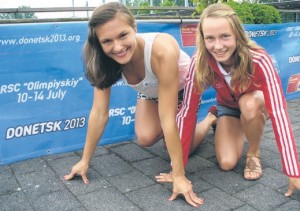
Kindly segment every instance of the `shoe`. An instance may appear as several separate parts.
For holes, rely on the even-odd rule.
[[[209,112],[215,116],[217,119],[217,112],[218,114],[217,110],[217,106],[215,105],[214,105],[210,107],[208,111]],[[211,126],[213,130],[214,134],[215,134],[217,124],[215,123],[216,124],[212,124]]]
[[[212,105],[209,109],[208,112],[209,112],[216,116],[217,118],[217,106],[216,105]]]
[[[262,173],[262,167],[261,163],[260,156],[254,155],[249,155],[248,153],[247,157],[246,164],[244,171],[244,178],[247,180],[251,181],[256,180],[261,178],[263,174]],[[256,173],[257,175],[253,177],[250,176],[250,173]],[[246,175],[247,174],[251,177],[246,177]]]

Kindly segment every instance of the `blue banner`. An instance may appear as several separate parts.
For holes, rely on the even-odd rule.
[[[0,121],[0,165],[6,164],[43,155],[72,151],[82,149],[84,145],[89,112],[92,105],[93,89],[84,76],[84,67],[82,61],[82,50],[87,34],[87,22],[71,22],[67,23],[6,24],[0,25],[0,98],[1,102]],[[283,83],[283,89],[288,100],[300,97],[300,26],[298,22],[288,24],[252,25],[245,25],[248,35],[265,48],[270,54]],[[136,99],[136,92],[119,81],[113,86],[109,113],[110,119],[99,144],[103,145],[128,140],[134,140],[134,119]],[[138,32],[165,32],[174,36],[185,51],[191,56],[195,50],[195,38],[197,23],[170,23],[138,22]],[[210,89],[203,95],[201,110],[198,117],[199,121],[206,114],[207,110],[216,100],[214,90]]]

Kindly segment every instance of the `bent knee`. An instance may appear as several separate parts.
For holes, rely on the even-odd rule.
[[[157,141],[156,137],[154,137],[149,134],[136,134],[137,141],[138,145],[142,146],[143,147],[149,147],[156,143],[158,140]]]
[[[229,171],[233,170],[236,166],[237,165],[237,161],[230,160],[226,159],[220,159],[222,160],[218,161],[219,163],[219,167],[220,165],[221,170],[225,171]]]
[[[247,100],[245,100],[239,103],[240,109],[242,114],[246,119],[247,120],[251,120],[255,118],[260,114],[263,113],[264,108],[264,104],[258,99],[254,97],[250,97],[252,98],[247,98]]]

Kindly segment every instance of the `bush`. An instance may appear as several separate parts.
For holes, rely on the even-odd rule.
[[[251,4],[252,15],[253,14],[255,18],[254,21],[255,24],[265,24],[276,23],[280,23],[281,21],[281,17],[279,11],[275,8],[273,6],[261,4],[255,4]]]
[[[251,24],[255,23],[255,18],[252,12],[251,8],[251,4],[246,2],[245,2],[241,4],[232,1],[227,3],[229,6],[233,8],[241,20],[244,24]]]
[[[281,23],[281,16],[278,10],[274,7],[269,5],[254,3],[245,2],[239,3],[232,1],[234,0],[229,0],[228,3],[224,2],[234,9],[241,20],[244,24],[264,24],[277,23]],[[201,14],[201,13],[207,5],[203,1],[199,1],[197,8],[196,6],[197,13]]]

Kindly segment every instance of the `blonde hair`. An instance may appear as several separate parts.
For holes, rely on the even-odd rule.
[[[203,23],[205,19],[210,17],[219,18],[224,18],[227,20],[236,36],[236,48],[233,54],[233,64],[234,70],[231,74],[232,78],[231,83],[231,87],[234,88],[239,83],[239,90],[244,91],[249,85],[251,78],[253,74],[252,56],[249,50],[252,49],[263,49],[253,41],[249,39],[245,32],[241,22],[234,10],[229,6],[225,4],[221,3],[216,3],[211,5],[210,5],[205,9],[201,15],[199,24],[198,25],[197,36],[196,41],[197,45],[196,64],[196,77],[198,85],[199,91],[203,92],[206,89],[214,82],[215,78],[215,73],[209,66],[208,62],[211,56],[207,49],[205,45],[202,27]]]

